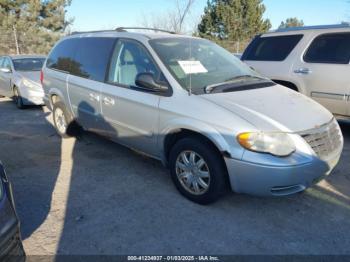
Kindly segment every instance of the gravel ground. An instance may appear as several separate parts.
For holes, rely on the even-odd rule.
[[[160,163],[92,134],[85,133],[80,140],[70,139],[63,140],[57,136],[51,124],[50,114],[45,108],[33,107],[22,111],[17,109],[10,100],[0,98],[0,157],[7,169],[8,174],[13,184],[17,208],[22,224],[22,234],[27,255],[80,254],[219,254],[350,254],[350,123],[341,123],[345,139],[345,148],[340,163],[329,178],[303,193],[283,198],[258,198],[244,195],[230,194],[211,206],[200,206],[188,201],[178,194],[171,181],[167,171]]]

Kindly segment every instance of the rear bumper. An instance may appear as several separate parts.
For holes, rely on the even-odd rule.
[[[266,165],[249,162],[227,158],[225,160],[229,175],[232,190],[238,193],[245,193],[260,196],[284,196],[294,194],[304,190],[309,187],[317,183],[331,173],[332,170],[338,162],[340,157],[340,154],[333,158],[330,164],[329,164],[321,160],[315,156],[307,163],[283,166],[279,165]]]

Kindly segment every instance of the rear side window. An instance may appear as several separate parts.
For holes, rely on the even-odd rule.
[[[67,72],[69,74],[70,70],[72,64],[74,60],[74,55],[76,50],[75,39],[68,39],[59,43],[54,49],[49,56],[47,60],[46,66],[49,68]]]
[[[285,60],[299,42],[302,39],[303,35],[287,35],[285,36],[261,37],[256,37],[247,48],[245,52],[242,57],[242,60],[263,61],[281,61]]]
[[[116,40],[114,38],[90,37],[83,38],[74,38],[65,40],[58,45],[49,56],[46,67],[67,72],[73,75],[103,82],[105,79],[106,72],[110,56],[112,52],[114,44]]]
[[[71,68],[71,74],[78,76],[84,77],[93,80],[103,82],[105,79],[106,72],[111,54],[115,43],[116,39],[112,38],[82,38],[77,40],[78,47],[74,61]]]
[[[327,34],[321,35],[314,39],[304,56],[304,61],[310,63],[319,63],[342,64],[349,64],[350,58],[350,33],[339,33],[335,34]]]
[[[11,65],[10,59],[9,58],[5,58],[3,63],[2,67],[7,69],[12,70]]]

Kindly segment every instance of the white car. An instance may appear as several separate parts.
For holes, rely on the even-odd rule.
[[[16,56],[6,56],[0,57],[0,95],[12,97],[17,107],[21,109],[28,105],[43,105],[44,103],[43,99],[44,93],[40,81],[40,71],[45,60],[45,56],[14,55]]]
[[[297,91],[312,98],[324,106],[339,118],[346,118],[350,116],[350,83],[349,79],[350,71],[350,26],[347,24],[339,25],[317,26],[283,29],[257,36],[253,40],[247,48],[242,56],[242,60],[263,75],[267,76],[275,82],[281,84]]]

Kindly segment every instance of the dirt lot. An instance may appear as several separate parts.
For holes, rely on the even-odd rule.
[[[121,146],[112,143],[92,134],[84,134],[80,140],[71,139],[61,140],[50,123],[50,115],[46,109],[35,107],[20,111],[8,99],[0,99],[0,158],[6,166],[8,174],[13,184],[18,212],[22,223],[22,234],[27,255],[62,254],[245,254],[350,254],[350,123],[341,123],[345,138],[345,147],[340,164],[328,179],[301,194],[284,198],[258,198],[242,195],[230,194],[220,201],[210,206],[199,206],[188,201],[179,195],[175,189],[166,170],[158,162],[139,155]]]

